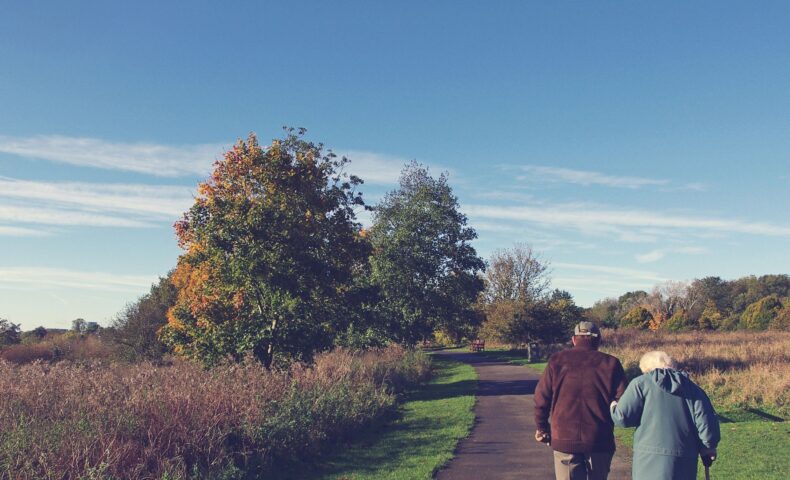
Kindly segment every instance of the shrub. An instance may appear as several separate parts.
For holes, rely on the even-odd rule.
[[[769,295],[751,304],[746,308],[741,316],[741,325],[745,328],[755,330],[763,330],[767,328],[770,323],[777,315],[783,307],[782,303],[776,295]]]
[[[692,324],[686,312],[682,310],[677,311],[661,326],[667,330],[675,332],[693,329],[696,325]]]
[[[723,316],[722,314],[713,301],[708,301],[698,320],[699,328],[705,330],[715,330],[721,327],[723,323]]]
[[[640,306],[636,306],[629,310],[621,320],[621,327],[632,327],[642,329],[647,329],[653,319],[652,314],[646,309]]]
[[[188,362],[179,361],[167,367],[152,364],[84,365],[62,362],[50,365],[41,362],[19,366],[0,360],[0,474],[0,479],[165,478],[173,480],[192,478],[242,478],[245,471],[255,471],[265,478],[275,463],[304,460],[320,453],[331,439],[338,439],[387,411],[394,403],[394,392],[426,378],[430,362],[424,354],[394,347],[354,355],[342,349],[317,356],[313,366],[298,364],[283,372],[269,371],[254,361],[207,370]]]
[[[19,325],[12,323],[5,319],[0,318],[0,348],[10,345],[18,344],[21,340]]]
[[[769,325],[769,329],[774,330],[790,331],[790,300],[787,300],[785,306],[780,310],[775,318],[771,321]]]

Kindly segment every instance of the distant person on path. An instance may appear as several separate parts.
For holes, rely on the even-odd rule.
[[[708,397],[702,389],[690,380],[686,374],[675,369],[674,361],[664,351],[647,352],[639,362],[643,374],[632,381],[619,401],[611,403],[611,415],[616,425],[627,427],[637,427],[634,435],[633,458],[633,478],[637,480],[695,480],[697,471],[697,457],[701,456],[704,464],[709,466],[717,456],[716,448],[720,440],[720,429],[716,413]]]
[[[534,395],[535,404],[536,440],[549,444],[554,450],[555,475],[557,480],[605,480],[608,475],[615,448],[613,425],[609,410],[610,401],[619,399],[627,386],[623,367],[616,357],[597,351],[601,341],[601,333],[595,323],[584,321],[576,325],[572,339],[573,348],[556,353],[550,357],[544,373],[541,377]]]

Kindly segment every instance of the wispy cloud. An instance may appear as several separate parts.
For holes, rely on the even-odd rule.
[[[607,265],[587,264],[559,262],[560,263],[552,263],[552,267],[560,268],[565,270],[576,271],[583,271],[601,273],[613,275],[625,278],[644,280],[656,283],[664,282],[667,280],[654,272],[621,267],[616,267]]]
[[[168,185],[124,184],[110,184],[75,182],[46,182],[21,180],[0,176],[0,197],[37,202],[44,205],[83,209],[95,212],[120,212],[136,214],[151,218],[173,219],[189,208],[193,200],[193,188],[184,186]]]
[[[542,181],[569,183],[587,186],[592,185],[598,185],[621,188],[637,189],[646,186],[665,186],[670,184],[669,180],[661,179],[655,179],[627,176],[615,176],[593,171],[578,170],[566,168],[561,168],[537,165],[527,165],[520,168],[529,174],[517,177],[517,179],[522,180],[534,179]]]
[[[686,247],[679,247],[673,248],[657,249],[641,254],[634,255],[638,263],[648,263],[655,262],[664,258],[669,254],[684,254],[691,255],[708,253],[707,248],[701,247],[688,246]]]
[[[510,202],[535,202],[537,201],[534,195],[526,193],[500,190],[486,190],[488,191],[476,192],[471,194],[472,197],[485,200],[496,200]]]
[[[0,136],[0,152],[33,159],[38,159],[84,167],[135,172],[160,177],[203,177],[209,174],[214,161],[228,149],[229,144],[213,143],[186,145],[172,145],[137,142],[117,142],[87,137],[73,137],[57,135],[40,135],[29,137]],[[394,184],[408,159],[396,156],[356,150],[335,152],[348,157],[352,161],[347,170],[371,184]]]
[[[544,252],[558,249],[585,250],[596,248],[597,244],[575,240],[567,236],[557,235],[545,230],[533,228],[525,228],[524,225],[514,224],[513,222],[491,221],[475,221],[471,225],[477,232],[484,232],[487,238],[508,242],[521,241],[521,239],[527,239],[530,245],[538,251]],[[507,246],[507,242],[505,244],[499,246]]]
[[[120,292],[138,292],[150,286],[156,279],[156,275],[138,275],[116,274],[101,272],[90,272],[56,268],[36,267],[0,267],[0,288],[11,288],[33,286],[37,288],[44,286]]]
[[[771,236],[790,236],[790,226],[733,219],[697,217],[634,209],[624,209],[598,205],[573,203],[569,204],[509,206],[505,207],[472,204],[465,206],[464,210],[472,219],[493,219],[532,222],[544,225],[576,229],[585,232],[613,232],[630,231],[639,236],[644,235],[648,232],[663,232],[667,230],[736,233]]]
[[[41,207],[31,207],[0,205],[0,222],[30,224],[37,224],[59,226],[82,226],[105,227],[150,227],[155,225],[148,221],[80,211]]]
[[[214,160],[223,152],[225,147],[221,144],[205,144],[176,146],[147,143],[114,142],[93,138],[52,135],[41,135],[30,137],[18,137],[0,136],[0,152],[28,158],[33,158],[80,166],[114,170],[129,171],[163,177],[194,176],[203,176],[208,173]]]
[[[48,236],[52,233],[46,231],[34,229],[23,227],[9,226],[5,225],[0,225],[0,236],[23,237],[39,237]]]
[[[171,223],[187,210],[193,201],[192,188],[172,185],[115,184],[73,182],[43,182],[0,177],[0,221],[3,225],[0,234],[26,236],[51,234],[51,231],[34,230],[21,226],[32,224],[55,226],[79,226],[141,228]]]

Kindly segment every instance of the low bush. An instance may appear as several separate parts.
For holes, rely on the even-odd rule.
[[[358,354],[338,350],[318,356],[312,366],[297,364],[282,372],[268,371],[255,362],[224,366],[209,371],[186,361],[163,367],[152,364],[79,365],[68,362],[17,365],[0,360],[0,477],[4,479],[114,479],[263,478],[276,463],[307,459],[320,453],[330,439],[337,439],[381,415],[394,405],[396,391],[426,379],[431,368],[426,355],[394,346]]]

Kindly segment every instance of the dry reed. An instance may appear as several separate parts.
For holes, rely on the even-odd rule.
[[[313,367],[297,364],[286,372],[269,372],[256,363],[226,366],[207,371],[191,363],[181,361],[165,367],[149,364],[81,365],[65,362],[50,364],[40,362],[19,366],[0,360],[0,478],[13,480],[105,478],[144,479],[236,478],[253,468],[264,474],[277,461],[302,460],[320,452],[329,439],[337,439],[380,415],[394,404],[394,390],[424,379],[430,367],[426,355],[394,347],[356,355],[340,350],[318,356]]]

